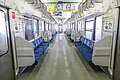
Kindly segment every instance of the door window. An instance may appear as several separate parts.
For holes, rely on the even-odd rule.
[[[96,26],[95,30],[96,28],[95,32],[96,30],[95,35],[95,40],[97,41],[101,39],[102,27],[102,16],[98,16],[100,17],[96,17]]]
[[[86,38],[90,39],[91,40],[92,40],[93,30],[94,25],[94,21],[92,20],[88,21],[86,21]]]
[[[28,18],[29,19],[24,19],[25,23],[25,38],[26,40],[30,40],[34,39],[34,33],[32,25],[32,20]]]
[[[7,27],[6,23],[6,19],[4,18],[6,18],[5,14],[6,13],[1,10],[0,13],[0,28],[1,26],[0,31],[0,55],[2,55],[8,51],[8,47],[7,34],[7,30],[6,27],[7,29],[6,25]]]

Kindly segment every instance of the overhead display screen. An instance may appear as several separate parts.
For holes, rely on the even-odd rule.
[[[62,16],[62,13],[65,12],[78,12],[78,5],[80,4],[76,3],[51,3],[47,4],[47,11],[53,15],[54,16]]]
[[[81,2],[84,0],[43,0],[45,1],[41,1],[46,4],[47,8],[47,10],[50,14],[51,13],[52,16],[62,16],[63,14],[63,12],[78,12],[78,6],[80,3]]]

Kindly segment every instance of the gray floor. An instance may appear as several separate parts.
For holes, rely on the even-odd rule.
[[[106,75],[105,73],[101,72],[95,72],[87,63],[87,68],[86,66],[83,62],[79,57],[76,52],[75,49],[72,48],[66,39],[64,34],[58,34],[56,37],[55,41],[52,46],[50,46],[48,53],[41,67],[40,68],[40,64],[39,64],[35,67],[31,73],[27,72],[23,73],[23,75],[17,80],[110,80]]]

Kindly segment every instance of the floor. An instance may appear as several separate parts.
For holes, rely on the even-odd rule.
[[[110,80],[106,74],[101,71],[97,71],[97,72],[92,69],[90,65],[85,62],[85,59],[83,62],[83,59],[80,59],[75,50],[71,45],[72,45],[66,38],[64,34],[58,34],[56,37],[55,41],[53,42],[49,48],[48,53],[46,56],[46,57],[42,65],[40,63],[36,66],[33,66],[31,69],[30,67],[28,72],[28,70],[23,73],[18,79],[19,80]]]

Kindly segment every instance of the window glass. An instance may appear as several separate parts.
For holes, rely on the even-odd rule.
[[[46,23],[46,31],[48,31],[48,23]]]
[[[1,55],[7,52],[8,50],[8,45],[7,36],[7,32],[5,31],[7,31],[6,27],[5,14],[3,11],[0,11],[0,27],[1,25],[0,34],[0,55]]]
[[[102,27],[102,16],[98,16],[100,17],[96,17],[96,26],[95,35],[95,39],[96,41],[101,39]]]
[[[81,31],[83,35],[84,31],[84,27],[85,29],[83,21],[81,21]]]
[[[49,31],[51,31],[52,27],[51,29],[52,25],[52,24],[49,23]]]
[[[92,20],[88,21],[86,21],[86,38],[90,39],[91,40],[92,40],[93,30],[94,25],[94,21]]]
[[[44,31],[44,22],[41,22],[42,26],[42,31]]]
[[[91,41],[92,39],[92,32],[88,31],[86,31],[86,38],[90,39]]]
[[[81,22],[78,22],[78,31],[81,31]]]
[[[83,21],[79,21],[81,22],[78,22],[78,32],[82,33],[80,34],[83,35],[84,30],[84,26]]]
[[[26,40],[30,40],[34,39],[34,30],[32,26],[32,20],[28,18],[29,19],[25,18],[24,20],[25,24],[25,38]]]
[[[36,20],[34,20],[34,37],[37,38],[38,36],[38,21]]]
[[[72,30],[76,29],[74,28],[75,26],[73,22],[72,25]]]

